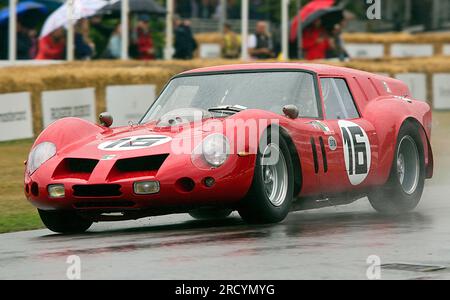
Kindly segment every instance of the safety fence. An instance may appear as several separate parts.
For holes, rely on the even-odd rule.
[[[154,62],[124,61],[113,62],[109,61],[83,62],[44,66],[4,68],[0,70],[0,141],[6,141],[33,137],[52,122],[62,117],[75,116],[94,122],[100,112],[109,111],[113,114],[116,126],[125,125],[130,121],[138,121],[169,79],[177,73],[194,68],[235,63],[240,61],[212,60],[193,60],[191,61],[158,61]],[[375,62],[362,60],[344,63],[325,62],[329,64],[340,65],[399,78],[409,85],[414,97],[428,102],[437,110],[450,110],[450,59],[442,58],[423,58],[397,60],[391,59],[380,60]]]

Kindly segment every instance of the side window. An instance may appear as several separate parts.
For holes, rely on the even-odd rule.
[[[334,120],[338,119],[354,119],[360,117],[349,89],[347,84],[344,79],[336,78],[322,78],[321,81],[323,98],[326,114],[326,118]]]
[[[300,116],[302,117],[315,118],[319,118],[318,102],[317,104],[316,91],[313,76],[308,74],[302,74],[296,93],[297,97],[297,102],[293,104],[298,105],[300,112]]]

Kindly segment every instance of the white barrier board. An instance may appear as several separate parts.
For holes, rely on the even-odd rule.
[[[348,43],[350,44],[345,44],[345,47],[351,59],[352,58],[358,58],[367,59],[380,58],[384,57],[384,45],[382,44],[366,44],[352,43]]]
[[[22,93],[4,94],[0,95],[0,141],[18,140],[19,139],[32,138],[34,134],[33,135],[32,115],[30,97],[30,93],[26,92]]]
[[[433,74],[433,107],[436,109],[450,109],[450,73],[446,74]]]
[[[125,86],[108,86],[106,90],[106,103],[107,111],[112,114],[114,121],[113,126],[115,127],[128,125],[129,121],[138,122],[142,117],[156,98],[156,85],[127,85]]]
[[[434,55],[434,46],[431,44],[392,44],[391,47],[391,56],[394,57],[398,58],[411,57],[430,57]]]
[[[221,56],[221,45],[219,44],[210,43],[200,44],[200,58],[205,59],[213,59],[220,58]]]
[[[426,101],[427,99],[427,82],[426,75],[422,73],[402,73],[396,75],[396,78],[406,83],[408,86],[411,92],[413,97],[418,100]]]
[[[46,91],[42,93],[42,104],[43,124],[44,128],[48,126],[53,122],[64,117],[78,117],[92,122],[96,122],[95,92],[95,88],[87,88],[83,89],[64,90],[54,91]]]
[[[445,44],[443,47],[443,55],[446,56],[450,56],[450,44]]]

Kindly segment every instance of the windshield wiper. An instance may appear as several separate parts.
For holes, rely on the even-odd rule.
[[[231,114],[240,112],[247,109],[248,108],[240,105],[225,105],[223,106],[219,106],[211,108],[208,109],[209,112],[226,112],[231,113]]]

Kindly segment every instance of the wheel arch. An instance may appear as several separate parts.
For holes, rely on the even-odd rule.
[[[300,194],[302,187],[302,170],[300,158],[296,147],[290,135],[287,130],[283,127],[279,125],[274,124],[270,124],[267,128],[267,130],[271,130],[272,127],[276,129],[279,133],[281,137],[285,140],[288,146],[291,158],[293,163],[294,168],[294,197]]]
[[[411,124],[416,127],[419,131],[423,146],[423,152],[425,163],[425,170],[426,178],[432,178],[434,169],[434,159],[432,150],[431,145],[430,138],[427,133],[421,122],[420,122],[415,118],[411,116],[405,118],[401,124],[398,128],[397,133],[397,139],[400,129],[407,124]]]
[[[401,100],[384,98],[369,102],[363,113],[363,117],[373,125],[377,134],[378,148],[378,170],[375,175],[378,178],[377,185],[382,185],[388,179],[391,169],[400,130],[404,124],[411,123],[417,128],[421,137],[424,148],[424,156],[426,172],[426,178],[431,178],[433,174],[433,157],[430,140],[432,115],[430,106],[426,103],[417,101],[408,102]]]

